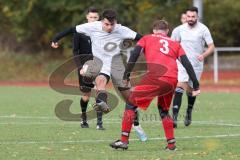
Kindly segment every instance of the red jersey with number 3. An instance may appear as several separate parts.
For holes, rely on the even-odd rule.
[[[166,35],[157,33],[159,34],[155,34],[147,35],[143,37],[138,41],[137,45],[141,46],[144,50],[145,57],[147,64],[148,68],[148,72],[153,73],[153,75],[160,75],[158,74],[164,70],[165,70],[164,73],[161,73],[161,76],[168,77],[177,78],[177,74],[178,72],[176,60],[179,56],[185,55],[185,51],[182,48],[179,42],[173,40],[166,36]]]

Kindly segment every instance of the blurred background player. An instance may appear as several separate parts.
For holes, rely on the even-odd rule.
[[[187,18],[187,22],[175,28],[172,33],[171,38],[181,43],[182,46],[186,53],[186,54],[192,65],[196,74],[197,78],[199,81],[203,70],[203,63],[205,58],[211,54],[214,50],[214,45],[213,40],[211,34],[209,30],[205,25],[198,21],[198,8],[194,7],[190,7],[186,12]],[[178,82],[173,102],[173,106],[172,111],[173,111],[174,127],[177,128],[177,119],[178,115],[181,105],[182,101],[182,97],[184,90],[187,90],[188,104],[184,122],[185,126],[190,126],[192,119],[192,112],[196,97],[191,94],[192,87],[192,82],[186,72],[182,65],[178,61]],[[205,43],[209,46],[204,51]]]
[[[185,12],[181,14],[181,16],[180,20],[182,24],[186,23],[187,21],[187,16]]]
[[[81,64],[83,64],[87,61],[91,59],[92,59],[91,39],[87,36],[86,35],[75,32],[73,34],[73,55],[76,56],[83,55],[79,58],[74,58],[75,62],[76,60],[77,67],[80,63],[80,67],[78,67],[77,72],[79,81],[79,85],[80,89],[83,93],[83,96],[81,97],[80,104],[81,109],[82,113],[81,122],[81,127],[84,128],[89,128],[89,125],[87,121],[87,114],[86,114],[88,103],[90,98],[91,90],[94,86],[94,84],[87,82],[87,79],[86,79],[79,73],[81,69]],[[86,16],[87,22],[90,23],[99,20],[99,11],[94,7],[90,7],[87,11]],[[102,111],[98,111],[100,112],[97,112],[97,127],[95,127],[99,130],[103,130],[102,117],[103,114]],[[53,38],[53,42],[57,42],[58,41],[68,33],[68,29],[58,34]],[[53,48],[57,48],[59,46],[55,46],[55,44],[51,44]]]
[[[149,106],[152,100],[156,97],[158,97],[158,108],[166,138],[168,143],[166,149],[169,150],[176,150],[175,142],[173,125],[173,121],[168,112],[171,104],[173,94],[177,84],[177,72],[178,74],[176,58],[177,60],[177,57],[186,69],[190,77],[193,81],[194,90],[192,93],[194,96],[200,94],[199,83],[194,72],[193,68],[180,44],[167,36],[169,29],[168,22],[162,20],[158,20],[153,23],[153,27],[152,29],[153,33],[145,36],[139,40],[131,55],[127,65],[125,73],[123,78],[126,84],[127,84],[129,80],[130,74],[141,52],[144,51],[144,53],[147,65],[147,72],[143,76],[141,80],[131,91],[129,98],[130,103],[126,105],[122,120],[122,129],[121,140],[118,140],[110,144],[111,147],[116,149],[118,148],[127,149],[128,147],[130,133],[132,125],[135,115],[135,111],[137,107],[146,110]]]

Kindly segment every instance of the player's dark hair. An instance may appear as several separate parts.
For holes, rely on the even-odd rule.
[[[188,11],[194,12],[198,13],[198,8],[196,7],[191,7],[186,10]]]
[[[94,13],[99,13],[98,9],[95,7],[93,6],[88,8],[87,13],[93,12]]]
[[[102,15],[102,19],[106,18],[108,21],[112,23],[113,22],[116,20],[117,20],[117,14],[115,10],[111,9],[106,9],[108,10],[104,10]]]
[[[163,20],[157,20],[153,22],[152,29],[155,30],[165,30],[169,29],[169,25],[167,21]]]

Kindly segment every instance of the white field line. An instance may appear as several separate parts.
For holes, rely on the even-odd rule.
[[[54,120],[58,120],[64,122],[66,121],[59,120],[57,117],[53,117],[37,116],[17,116],[11,115],[9,116],[0,116],[0,119],[43,119],[50,120],[50,119]],[[228,122],[226,123],[236,122],[240,123],[240,121],[238,120],[233,120],[235,121],[231,120],[232,121],[224,120],[216,120],[214,121],[191,121],[194,123],[223,123]],[[152,123],[157,122],[157,123],[162,122],[154,117],[151,121],[151,117],[150,120],[145,120],[145,117],[140,117],[140,121],[143,122],[148,122]],[[104,118],[103,116],[104,121],[121,121],[121,117],[119,115],[119,118]],[[89,121],[93,121],[96,119],[93,119]],[[181,122],[179,119],[179,123],[182,123],[184,122]],[[70,120],[69,122],[71,122]]]
[[[113,140],[108,139],[104,139],[102,140],[80,140],[74,141],[70,140],[56,141],[0,141],[0,145],[13,145],[30,144],[67,144],[84,143],[93,143],[112,142]],[[231,134],[217,135],[199,136],[193,136],[175,137],[175,138],[179,140],[190,139],[200,139],[217,138],[229,138],[240,137],[240,133],[236,133],[238,134]],[[165,138],[157,137],[153,138],[149,138],[148,140],[150,141],[161,140],[165,140]],[[139,141],[139,139],[130,139],[130,141]]]
[[[57,122],[57,121],[55,122],[0,122],[0,125],[74,125],[79,124],[79,122],[75,122],[69,121],[70,122],[61,121]],[[192,121],[192,124],[199,125],[210,125],[223,126],[236,127],[240,127],[240,124],[224,123],[221,121],[220,123],[215,121]],[[145,124],[145,123],[150,124],[159,124],[157,123],[161,124],[161,121],[140,121],[140,123]],[[117,121],[110,121],[104,120],[104,124],[120,124],[121,122],[121,120]],[[96,123],[95,120],[91,120],[90,122],[89,120],[89,124],[94,124]],[[184,122],[180,122],[178,123],[182,123]]]
[[[0,119],[26,119],[33,120],[37,119],[52,120],[57,120],[59,121],[47,122],[7,122],[0,122],[0,125],[10,125],[8,124],[15,125],[45,125],[64,124],[75,124],[80,122],[74,121],[64,121],[60,120],[56,117],[52,117],[38,116],[37,117],[31,116],[17,116],[11,115],[9,116],[0,116]],[[236,123],[232,123],[233,121],[219,120],[220,121],[192,121],[193,124],[208,125],[228,126],[235,127],[240,127],[240,121],[234,121]],[[118,118],[103,118],[105,124],[116,124],[121,123],[121,119],[120,117]],[[149,120],[141,120],[141,117],[140,119],[140,123],[161,123],[161,121],[157,119]],[[95,123],[95,119],[93,119],[89,121],[90,125],[92,123]],[[181,121],[177,122],[180,123],[184,123]],[[238,122],[237,125],[236,122],[237,122]]]
[[[57,117],[51,117],[37,116],[36,117],[32,116],[21,116],[11,115],[9,116],[0,116],[0,119],[9,119],[7,118],[12,119],[57,119]]]

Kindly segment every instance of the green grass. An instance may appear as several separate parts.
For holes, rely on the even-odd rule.
[[[64,160],[69,159],[92,160],[96,159],[101,160],[113,159],[116,160],[120,159],[147,160],[171,160],[180,159],[185,160],[187,159],[232,160],[240,159],[240,145],[239,141],[240,137],[239,102],[239,94],[215,93],[204,93],[197,99],[195,109],[193,114],[194,122],[190,127],[186,128],[182,123],[184,115],[186,103],[186,96],[184,99],[180,115],[179,126],[175,133],[177,140],[178,151],[174,152],[175,153],[163,151],[166,144],[163,131],[161,124],[158,120],[158,114],[155,105],[155,100],[147,112],[141,112],[141,123],[147,134],[150,139],[145,143],[138,141],[135,133],[131,133],[131,139],[128,150],[126,151],[112,149],[107,145],[111,142],[119,138],[120,134],[121,117],[123,109],[123,102],[112,112],[104,116],[104,127],[108,129],[104,131],[95,131],[96,120],[90,120],[90,129],[81,129],[78,122],[67,122],[57,119],[54,113],[54,109],[57,102],[67,98],[74,100],[71,111],[78,114],[80,110],[78,103],[80,97],[60,94],[46,87],[37,87],[33,88],[27,87],[0,87],[0,159],[27,159],[31,160],[36,159],[49,159]]]

